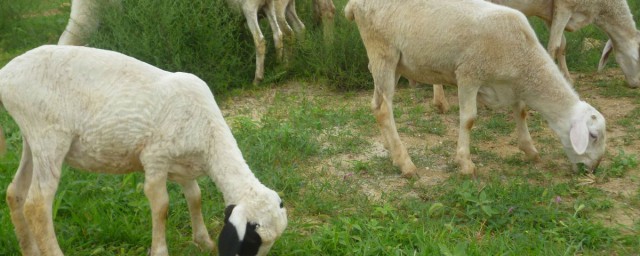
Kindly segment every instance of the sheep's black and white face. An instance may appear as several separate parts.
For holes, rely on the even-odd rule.
[[[225,223],[218,239],[218,247],[219,255],[223,256],[266,255],[269,251],[275,242],[282,234],[287,225],[287,216],[283,201],[280,198],[275,192],[271,191],[262,198],[252,198],[249,202],[232,205],[227,206],[225,210]]]

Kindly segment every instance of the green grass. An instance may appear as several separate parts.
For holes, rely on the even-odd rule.
[[[277,66],[273,59],[273,47],[269,40],[266,80],[259,88],[249,85],[253,75],[253,44],[241,17],[227,8],[222,0],[192,2],[125,0],[123,10],[108,11],[101,28],[92,39],[91,45],[120,50],[166,69],[192,72],[206,79],[216,93],[218,101],[249,165],[262,182],[282,194],[289,213],[289,226],[269,255],[640,255],[640,174],[638,170],[640,134],[640,91],[626,88],[621,76],[576,79],[576,87],[582,97],[609,110],[605,114],[610,135],[606,158],[595,174],[573,173],[557,139],[539,113],[532,112],[528,121],[532,136],[542,158],[540,163],[527,162],[518,150],[513,131],[515,125],[510,110],[479,110],[479,118],[472,132],[472,154],[479,171],[478,179],[461,176],[454,162],[457,133],[449,131],[457,126],[458,103],[452,101],[452,111],[441,115],[430,105],[431,89],[398,87],[394,103],[399,132],[421,174],[419,178],[403,179],[382,148],[378,128],[369,108],[372,84],[363,47],[354,24],[344,21],[340,11],[346,1],[337,0],[336,41],[329,47],[322,46],[320,29],[310,22],[311,7],[309,1],[298,1],[298,11],[308,28],[306,40],[297,44],[294,58],[288,67]],[[59,243],[67,255],[144,255],[151,244],[151,218],[147,200],[142,191],[142,174],[114,175],[91,174],[65,166],[54,205],[55,226]],[[55,43],[66,22],[69,9],[62,1],[30,1],[19,6],[16,1],[0,2],[0,66],[21,53],[40,44]],[[167,236],[171,255],[207,255],[192,244],[188,210],[179,187],[169,183],[170,209]],[[8,154],[0,159],[0,198],[6,198],[6,190],[20,161],[21,137],[18,127],[4,110],[0,110],[0,124],[7,137]],[[594,72],[600,48],[583,53],[578,50],[586,37],[603,38],[597,29],[590,27],[582,31],[567,34],[569,69],[587,74]],[[203,213],[210,233],[215,239],[222,225],[223,198],[209,179],[199,179],[203,194]],[[21,255],[5,202],[0,204],[0,255]],[[532,18],[541,41],[547,40],[546,28]],[[635,1],[630,3],[637,18],[640,7]],[[41,13],[56,9],[53,15],[24,15]],[[270,38],[269,29],[263,21],[265,37]],[[453,96],[455,89],[447,87],[447,95]]]

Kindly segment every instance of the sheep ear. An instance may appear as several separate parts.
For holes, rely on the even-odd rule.
[[[220,256],[236,256],[240,251],[242,243],[242,239],[244,238],[247,225],[247,222],[244,209],[242,206],[230,205],[225,208],[225,222],[218,239],[218,250]]]
[[[262,240],[260,236],[256,230],[259,225],[258,224],[246,223],[246,232],[240,248],[239,255],[257,255],[261,245],[262,245]]]
[[[570,138],[571,144],[574,150],[578,155],[582,155],[586,151],[589,141],[589,133],[586,122],[587,121],[581,120],[573,123],[570,130]]]
[[[601,72],[604,68],[609,57],[613,49],[613,47],[611,39],[609,39],[606,44],[603,50],[599,63],[598,68],[598,72]]]

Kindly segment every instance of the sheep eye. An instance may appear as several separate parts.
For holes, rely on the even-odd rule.
[[[279,208],[283,208],[284,206],[284,205],[283,201],[281,201],[279,206],[281,207]]]
[[[598,118],[594,115],[592,115],[591,118],[592,120],[596,120]]]

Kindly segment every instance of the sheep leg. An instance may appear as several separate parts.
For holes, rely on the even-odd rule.
[[[295,0],[290,0],[290,1],[286,8],[286,18],[288,23],[292,26],[293,30],[298,37],[299,40],[302,40],[303,34],[305,27],[303,23],[298,16],[296,10],[295,4]]]
[[[524,152],[528,160],[533,160],[535,161],[539,159],[539,154],[534,145],[529,132],[526,120],[528,114],[524,102],[520,101],[514,105],[514,118],[516,121],[516,128],[518,139],[518,148]]]
[[[44,255],[63,255],[56,238],[53,221],[52,211],[52,207],[55,195],[59,182],[63,160],[71,145],[71,141],[66,134],[57,133],[47,130],[46,135],[34,136],[38,139],[33,139],[28,140],[31,152],[33,164],[33,171],[31,185],[28,190],[28,194],[23,206],[26,219],[31,232],[34,236],[41,254]],[[24,136],[28,139],[31,137]]]
[[[567,80],[571,83],[573,83],[573,81],[570,75],[566,61],[566,38],[563,32],[561,32],[561,40],[559,48],[557,50],[557,56],[552,55],[551,55],[554,60],[557,58],[557,60],[559,68]],[[551,30],[551,26],[548,21],[545,21],[546,26]],[[551,43],[551,40],[549,40],[549,43]]]
[[[567,80],[568,81],[572,84],[573,84],[573,80],[568,69],[568,67],[566,61],[566,38],[563,33],[561,40],[560,48],[558,50],[558,64],[561,71]]]
[[[283,36],[282,25],[278,23],[277,12],[278,8],[275,1],[272,1],[267,4],[265,11],[268,20],[273,33],[273,37],[276,53],[276,57],[278,62],[282,62],[284,55],[284,49]]]
[[[449,109],[449,104],[444,93],[443,85],[439,84],[434,84],[433,87],[433,105],[437,108],[440,113],[446,113]]]
[[[316,23],[322,23],[323,30],[324,44],[330,46],[333,42],[333,38],[335,23],[334,19],[335,13],[335,6],[332,0],[313,0],[314,19]]]
[[[555,7],[554,10],[553,20],[550,27],[550,35],[547,49],[549,53],[554,60],[559,62],[560,68],[566,78],[571,81],[570,75],[566,66],[565,50],[566,46],[566,40],[563,33],[567,24],[571,17],[571,13],[568,9],[558,6]]]
[[[23,255],[40,255],[35,238],[29,227],[23,211],[23,207],[29,190],[32,178],[33,165],[31,151],[25,137],[23,137],[23,150],[20,164],[13,181],[8,185],[6,199],[10,210],[10,214],[20,246]]]
[[[470,155],[470,133],[475,121],[477,117],[477,94],[480,86],[478,86],[460,79],[459,81],[458,91],[460,111],[460,123],[458,143],[456,155],[456,159],[461,169],[461,173],[468,175],[475,175],[475,165],[472,161]]]
[[[73,0],[72,2],[70,16],[68,23],[58,42],[59,45],[81,45],[85,44],[88,36],[98,28],[98,16],[95,12],[98,6],[92,6],[92,3],[96,3],[99,1],[93,1]]]
[[[263,80],[264,76],[264,62],[266,51],[266,43],[263,35],[260,29],[258,21],[257,13],[258,9],[256,6],[248,5],[243,5],[243,11],[244,15],[247,21],[248,26],[252,34],[254,42],[256,49],[256,68],[255,75],[253,83],[257,85],[259,83]]]
[[[144,192],[150,203],[152,218],[152,243],[150,253],[151,256],[164,255],[168,255],[168,250],[166,242],[166,223],[168,212],[169,198],[166,186],[167,174],[162,171],[164,168],[155,167],[152,161],[146,161],[142,160],[145,171]]]
[[[401,141],[397,131],[393,115],[392,100],[395,86],[399,78],[395,71],[395,67],[399,59],[399,54],[389,54],[386,58],[380,57],[370,57],[371,61],[370,66],[371,72],[373,76],[375,88],[372,103],[372,109],[376,118],[377,122],[382,134],[383,140],[387,142],[387,146],[392,156],[393,163],[400,168],[404,177],[414,176],[416,173],[416,168],[410,158],[406,149]]]
[[[191,181],[180,182],[184,194],[187,201],[191,219],[193,234],[193,241],[200,246],[203,250],[209,251],[213,249],[214,245],[210,237],[205,225],[202,214],[201,206],[201,191],[198,184],[196,180],[189,180]]]
[[[286,19],[286,10],[289,0],[273,0],[272,3],[274,9],[276,21],[282,32],[284,36],[285,44],[283,54],[285,61],[289,60],[291,56],[291,51],[294,40],[294,35],[293,30],[288,23]]]

